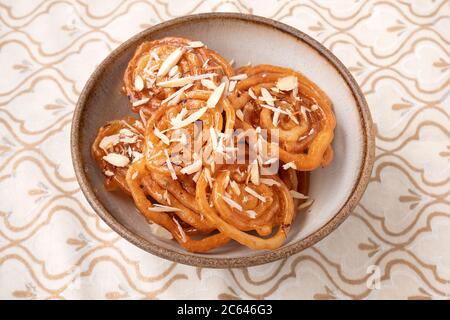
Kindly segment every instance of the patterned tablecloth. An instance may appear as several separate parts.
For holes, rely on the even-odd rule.
[[[134,298],[276,298],[336,299],[359,298],[448,298],[450,294],[450,141],[449,137],[450,27],[450,0],[387,1],[383,0],[301,1],[173,1],[113,0],[109,1],[65,0],[32,1],[0,0],[0,298],[104,298],[111,299]],[[196,268],[174,263],[152,256],[122,239],[99,219],[84,199],[74,176],[69,149],[69,133],[73,109],[84,83],[96,66],[109,52],[138,31],[177,16],[210,11],[236,11],[261,15],[292,25],[317,39],[336,54],[355,76],[367,98],[377,130],[376,160],[370,183],[362,200],[354,212],[336,231],[313,247],[283,261],[246,269],[217,270]]]

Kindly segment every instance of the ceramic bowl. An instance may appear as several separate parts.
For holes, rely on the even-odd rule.
[[[71,136],[71,145],[74,168],[82,191],[93,208],[110,227],[126,239],[144,250],[161,257],[185,264],[204,267],[244,267],[266,263],[289,256],[314,244],[334,230],[350,214],[364,192],[372,169],[374,154],[374,137],[371,118],[365,99],[358,85],[345,67],[334,55],[315,40],[298,30],[270,19],[249,15],[229,13],[209,13],[182,17],[156,25],[136,35],[117,48],[102,62],[91,76],[81,94],[74,113]],[[116,193],[107,192],[103,185],[103,176],[90,154],[90,148],[99,128],[108,121],[120,118],[131,113],[125,96],[121,95],[122,77],[127,64],[137,46],[145,40],[157,39],[167,36],[179,36],[201,41],[228,59],[234,59],[236,65],[268,63],[287,67],[300,71],[321,87],[332,100],[337,123],[333,145],[335,156],[331,166],[312,172],[310,196],[316,200],[310,209],[296,218],[287,240],[282,247],[272,251],[254,251],[234,242],[207,254],[186,253],[175,241],[165,241],[155,237],[130,198]]]

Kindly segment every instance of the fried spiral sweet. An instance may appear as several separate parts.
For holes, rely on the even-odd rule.
[[[142,152],[144,145],[144,128],[141,122],[130,117],[119,120],[115,120],[100,128],[97,136],[92,146],[91,151],[93,157],[106,177],[105,182],[106,190],[113,191],[118,189],[129,194],[129,189],[125,179],[128,168],[131,162],[139,159],[143,157]]]
[[[234,94],[230,99],[237,110],[241,110],[244,118],[237,124],[243,128],[254,127],[259,127],[269,130],[277,129],[279,134],[279,152],[281,161],[285,163],[292,163],[292,167],[304,171],[310,171],[331,162],[333,155],[331,144],[334,136],[335,120],[330,100],[318,86],[301,74],[290,69],[268,65],[260,65],[241,68],[236,72],[246,74],[247,78],[238,83]]]
[[[274,250],[284,243],[297,213],[313,203],[309,196],[309,172],[332,161],[333,155],[331,146],[335,125],[331,102],[318,86],[301,74],[290,69],[268,65],[248,66],[233,70],[228,62],[215,52],[205,47],[203,43],[182,38],[169,37],[144,43],[138,47],[126,70],[124,77],[124,89],[129,98],[133,111],[139,113],[140,121],[129,117],[111,122],[101,128],[92,146],[92,154],[105,176],[105,184],[108,190],[117,190],[130,195],[136,206],[149,223],[153,233],[164,239],[174,239],[187,251],[204,253],[234,241],[255,250]]]
[[[200,42],[178,37],[168,37],[161,39],[142,43],[135,52],[127,67],[124,76],[124,91],[129,99],[134,112],[141,110],[148,116],[162,105],[177,102],[179,90],[186,91],[207,89],[220,84],[221,78],[233,76],[234,72],[229,62],[214,51],[207,48]],[[205,81],[189,81],[190,78]]]

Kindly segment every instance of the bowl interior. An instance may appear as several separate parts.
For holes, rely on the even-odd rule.
[[[86,97],[77,130],[79,137],[80,158],[86,180],[96,197],[95,201],[101,204],[118,223],[140,239],[141,244],[156,244],[162,249],[157,253],[171,259],[170,252],[178,253],[182,256],[199,256],[216,259],[252,257],[265,253],[253,251],[233,242],[222,248],[207,254],[197,254],[187,253],[174,242],[161,240],[153,236],[146,222],[136,209],[132,200],[120,194],[107,192],[103,186],[103,177],[90,154],[90,147],[100,126],[111,120],[131,114],[125,97],[120,94],[123,72],[136,47],[141,41],[160,38],[167,36],[180,36],[201,41],[228,59],[234,59],[236,67],[248,63],[257,64],[264,63],[290,67],[303,73],[322,88],[333,101],[337,124],[333,145],[335,153],[332,165],[312,172],[310,196],[316,200],[310,209],[297,217],[284,247],[291,245],[302,240],[316,232],[335,216],[350,197],[359,178],[365,152],[363,122],[359,107],[352,91],[335,66],[316,49],[309,44],[286,32],[266,24],[233,18],[213,17],[208,19],[195,19],[187,20],[141,34],[122,50],[107,61],[103,68],[95,74],[87,88]]]

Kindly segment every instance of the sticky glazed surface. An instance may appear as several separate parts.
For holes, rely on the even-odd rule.
[[[193,76],[214,74],[216,77],[210,77],[204,78],[212,81],[217,85],[224,76],[228,77],[232,76],[234,72],[229,62],[214,51],[204,46],[200,46],[196,41],[178,37],[167,37],[162,39],[145,42],[138,47],[128,65],[124,75],[124,92],[128,97],[133,111],[138,113],[141,109],[146,115],[150,115],[152,111],[158,109],[161,104],[169,103],[167,99],[177,91],[180,87],[160,86],[156,83],[160,82]],[[164,61],[177,49],[181,55],[176,65],[169,66],[164,73],[159,72]],[[191,88],[185,91],[205,89],[201,81],[196,81]]]
[[[92,154],[104,174],[107,188],[130,195],[138,209],[147,220],[153,233],[160,238],[177,241],[187,251],[204,253],[234,241],[255,250],[269,250],[279,248],[285,241],[295,217],[314,203],[308,196],[310,171],[329,164],[333,157],[331,145],[335,123],[331,102],[318,86],[299,73],[289,69],[269,65],[247,66],[233,70],[226,60],[199,41],[171,37],[144,43],[138,47],[124,75],[124,87],[134,111],[140,114],[138,119],[128,118],[114,121],[101,128],[92,148]],[[276,134],[277,139],[262,134],[265,129]],[[239,151],[243,151],[243,160],[239,161]],[[140,76],[144,82],[135,81]],[[274,166],[276,170],[266,171]]]
[[[301,74],[290,69],[268,65],[259,65],[239,68],[236,73],[246,74],[248,78],[239,82],[234,93],[230,98],[236,110],[242,110],[243,120],[236,125],[246,128],[251,127],[255,128],[259,126],[265,129],[279,129],[279,149],[280,159],[285,163],[293,163],[297,170],[310,171],[326,165],[331,162],[333,155],[331,144],[334,136],[334,131],[336,124],[331,102],[324,92],[315,84]],[[283,78],[295,81],[296,85],[290,80],[287,84],[278,82]],[[283,90],[279,88],[291,89],[292,90]]]

